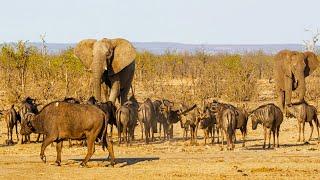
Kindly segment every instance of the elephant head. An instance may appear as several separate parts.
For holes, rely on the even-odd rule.
[[[304,101],[305,91],[306,91],[305,78],[312,74],[316,69],[320,65],[316,55],[311,52],[305,52],[303,53],[295,51],[283,50],[278,53],[275,58],[275,79],[279,94],[280,104],[283,111],[286,104],[289,105],[291,104],[291,99],[292,91],[296,90],[299,94],[298,99],[299,103]]]
[[[112,76],[118,73],[123,69],[134,61],[136,56],[136,53],[134,48],[130,42],[124,39],[110,39],[104,38],[100,40],[90,39],[86,39],[79,42],[74,49],[75,56],[79,58],[88,70],[89,69],[92,73],[93,87],[94,91],[94,95],[97,99],[97,100],[101,101],[101,90],[102,76],[106,69],[107,71],[107,75]],[[115,81],[120,81],[119,79],[115,78]]]

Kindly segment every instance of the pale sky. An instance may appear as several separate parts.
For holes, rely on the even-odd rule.
[[[122,37],[135,42],[175,42],[201,44],[256,44],[279,43],[302,43],[302,39],[308,39],[311,35],[303,30],[307,28],[320,28],[320,0],[50,0],[0,0],[0,42],[15,42],[19,40],[28,40],[32,42],[40,42],[40,35],[45,33],[47,42],[52,43],[73,43],[85,38],[99,38],[106,37],[111,38]]]

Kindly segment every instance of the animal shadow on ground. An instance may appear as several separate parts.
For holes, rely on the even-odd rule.
[[[271,148],[268,148],[268,144],[266,144],[266,148],[264,149],[262,147],[263,144],[254,144],[256,145],[248,146],[247,149],[248,150],[274,150],[273,144],[271,144]],[[311,145],[315,145],[316,144],[311,144],[308,142],[303,143],[301,142],[302,143],[298,143],[294,144],[296,143],[288,144],[281,144],[280,142],[280,147],[278,148],[294,147],[298,147]]]
[[[147,161],[153,161],[161,159],[158,157],[138,157],[136,158],[117,158],[115,159],[116,163],[117,164],[121,164],[120,167],[122,167],[136,164],[137,163]],[[90,159],[89,162],[92,161],[98,161],[102,162],[104,161],[108,161],[108,159],[104,158],[92,158],[94,159]],[[81,161],[84,159],[69,159],[72,160],[77,161]]]

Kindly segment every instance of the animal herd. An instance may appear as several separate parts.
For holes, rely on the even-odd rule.
[[[3,111],[3,116],[7,125],[7,132],[8,138],[5,143],[13,143],[12,138],[14,128],[19,142],[18,123],[21,127],[20,132],[21,136],[20,143],[30,143],[30,134],[34,133],[38,134],[37,143],[42,133],[45,136],[42,143],[40,156],[43,161],[46,162],[45,150],[48,145],[56,141],[57,153],[56,165],[60,165],[61,161],[61,149],[64,141],[69,140],[69,145],[72,145],[71,140],[86,140],[86,146],[89,148],[87,154],[80,166],[85,166],[92,155],[94,151],[95,142],[100,144],[108,150],[112,166],[115,162],[115,159],[112,141],[108,140],[113,138],[113,126],[117,127],[118,137],[118,144],[126,143],[126,145],[132,144],[135,139],[137,133],[135,133],[136,126],[141,125],[141,138],[147,144],[156,140],[155,133],[159,132],[159,138],[163,140],[169,140],[173,138],[173,124],[179,123],[183,132],[183,138],[187,141],[189,131],[191,144],[196,143],[198,129],[202,129],[204,133],[204,140],[206,145],[208,141],[212,144],[216,143],[220,143],[223,150],[225,141],[228,150],[234,149],[236,140],[236,130],[239,129],[242,135],[242,146],[245,146],[248,119],[252,121],[252,129],[255,130],[258,124],[262,124],[264,131],[264,140],[263,149],[269,140],[268,148],[272,147],[270,146],[271,132],[273,136],[273,148],[279,147],[279,132],[284,116],[280,108],[271,103],[260,106],[249,112],[245,109],[236,107],[232,105],[216,101],[205,102],[201,108],[197,105],[188,106],[184,105],[177,106],[172,102],[166,99],[152,100],[148,97],[144,102],[140,103],[132,95],[127,102],[117,108],[111,101],[99,102],[94,97],[90,97],[87,102],[81,102],[74,98],[65,98],[64,100],[52,102],[46,105],[39,112],[35,99],[28,97],[21,103],[20,108],[16,111],[16,106],[12,105],[7,111]],[[311,128],[310,141],[313,133],[313,122],[315,122],[319,141],[319,124],[317,116],[317,111],[315,107],[306,103],[294,104],[288,108],[288,117],[296,117],[299,125],[299,136],[298,141],[300,141],[300,133],[302,124],[303,139],[304,142],[304,126],[307,121]],[[108,124],[110,127],[110,138],[107,134]]]
[[[280,107],[272,103],[260,106],[251,111],[218,101],[206,101],[200,106],[195,104],[191,105],[182,104],[178,106],[172,101],[165,99],[152,100],[148,98],[140,104],[133,94],[128,100],[127,96],[132,85],[135,69],[135,61],[136,53],[134,48],[129,41],[122,39],[110,39],[104,38],[100,40],[88,39],[79,42],[74,49],[74,53],[92,74],[94,95],[85,102],[81,102],[74,98],[67,98],[47,104],[39,112],[36,100],[29,97],[22,101],[20,105],[12,105],[10,109],[2,112],[7,126],[7,144],[13,144],[13,130],[15,130],[19,142],[18,127],[20,123],[21,143],[30,143],[30,133],[38,134],[37,142],[43,134],[40,157],[46,163],[45,148],[56,141],[57,157],[56,164],[61,165],[61,151],[64,141],[68,140],[71,147],[73,140],[79,140],[88,147],[88,153],[80,165],[84,167],[94,152],[95,143],[100,143],[103,149],[107,148],[112,166],[115,162],[112,139],[113,127],[117,128],[118,138],[117,143],[129,145],[135,140],[137,132],[134,131],[139,124],[141,128],[141,138],[147,144],[156,140],[155,133],[159,134],[159,139],[168,140],[173,139],[173,125],[179,122],[183,133],[183,138],[187,140],[189,131],[191,144],[195,143],[198,137],[198,129],[203,129],[205,145],[211,139],[211,144],[220,143],[223,150],[225,141],[228,150],[233,150],[235,146],[237,129],[241,130],[242,140],[242,146],[244,147],[248,131],[247,126],[249,120],[252,124],[252,130],[256,129],[258,124],[262,124],[264,131],[264,141],[263,148],[265,148],[268,139],[268,148],[270,148],[271,132],[273,137],[273,147],[279,147],[279,136],[280,128],[285,116],[297,118],[299,130],[299,142],[302,127],[302,140],[305,141],[304,132],[306,121],[310,124],[311,129],[310,140],[314,129],[313,122],[315,122],[319,140],[319,124],[317,116],[317,109],[306,102],[304,98],[306,89],[305,80],[318,66],[319,62],[316,55],[310,51],[304,53],[286,50],[280,51],[275,57],[275,70],[276,93],[278,94]],[[291,102],[292,90],[299,93],[299,100],[296,104]],[[101,88],[102,83],[107,86],[102,93]],[[110,128],[110,138],[108,134],[108,124]],[[105,96],[107,100],[102,100],[101,95]],[[116,98],[120,105],[116,107]],[[105,93],[109,90],[109,96]]]

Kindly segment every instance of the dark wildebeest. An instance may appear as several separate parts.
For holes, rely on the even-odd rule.
[[[163,130],[164,135],[163,133],[164,140],[167,139],[169,139],[168,133],[169,127],[169,125],[161,110],[162,101],[160,100],[156,100],[152,102],[155,114],[155,118],[158,123],[160,124],[159,127],[159,137],[161,140],[161,134],[162,128]],[[143,139],[143,136],[142,137]]]
[[[244,110],[236,107],[230,104],[227,104],[216,101],[213,101],[210,106],[210,111],[216,113],[225,109],[233,109],[231,110],[235,111],[236,125],[236,129],[240,129],[242,135],[243,141],[242,147],[243,146],[244,148],[245,144],[245,141],[247,133],[247,127],[248,117],[248,113]],[[236,137],[234,132],[234,142],[236,141]],[[219,118],[217,118],[216,120],[218,124],[219,122]],[[219,140],[219,132],[218,134],[218,142]]]
[[[218,116],[219,121],[218,126],[220,129],[222,137],[222,149],[223,147],[224,139],[224,135],[226,136],[227,142],[227,149],[230,150],[234,149],[234,139],[237,122],[236,121],[236,115],[234,110],[230,108],[226,108],[219,112],[217,116]]]
[[[297,118],[299,130],[299,133],[298,142],[300,142],[301,130],[301,123],[302,125],[303,141],[305,141],[304,131],[305,129],[305,123],[308,122],[310,126],[311,130],[309,141],[311,140],[313,132],[313,121],[315,122],[318,135],[318,141],[320,140],[319,137],[319,123],[317,115],[317,110],[314,106],[307,104],[309,103],[303,102],[305,103],[293,104],[292,105],[287,107],[288,116]]]
[[[94,98],[96,97],[91,96],[87,102],[89,104],[95,105],[105,112],[109,114],[109,120],[108,122],[111,127],[110,130],[111,139],[112,138],[113,132],[113,126],[116,126],[117,128],[116,116],[116,112],[117,108],[116,107],[111,101],[103,102],[99,102]]]
[[[277,136],[277,147],[279,147],[279,134],[280,126],[283,120],[283,114],[280,108],[275,105],[272,103],[264,105],[258,107],[257,109],[253,110],[249,117],[252,121],[252,129],[254,130],[256,129],[258,124],[262,124],[264,129],[264,140],[263,149],[265,149],[266,141],[268,135],[269,143],[268,148],[270,148],[270,146],[271,130],[273,133],[273,141],[274,147],[276,147],[275,140],[275,133]]]
[[[212,144],[214,143],[214,139],[216,126],[216,120],[215,115],[210,112],[210,109],[206,108],[205,109],[203,112],[199,111],[198,114],[199,127],[201,130],[202,128],[204,132],[205,144],[211,133],[212,140]]]
[[[106,114],[100,109],[95,106],[91,105],[76,104],[57,101],[48,104],[36,115],[35,115],[29,121],[22,123],[21,134],[27,134],[31,132],[40,133],[46,135],[41,147],[40,158],[46,163],[46,157],[44,153],[45,149],[50,143],[55,142],[58,144],[56,145],[57,155],[56,164],[60,166],[61,162],[61,154],[62,144],[64,140],[71,139],[79,140],[83,139],[87,139],[87,145],[88,151],[86,156],[80,165],[84,167],[94,152],[94,143],[98,136],[102,141],[103,150],[107,146],[112,166],[114,163],[114,155],[112,143],[108,140],[107,133],[108,115]]]
[[[168,125],[167,131],[166,129],[167,135],[168,140],[172,138],[173,138],[173,124],[178,123],[181,119],[181,113],[182,111],[183,110],[174,108],[174,103],[166,99],[163,99],[161,104],[160,106],[160,110],[166,122],[167,123],[164,123]]]
[[[198,116],[197,111],[195,108],[198,106],[196,105],[194,105],[191,107],[190,108],[184,105],[182,105],[182,110],[180,110],[185,112],[183,113],[181,113],[180,124],[183,129],[183,136],[187,141],[188,131],[189,127],[190,129],[191,139],[191,143],[195,143],[196,139],[196,133],[198,126],[199,122],[197,116]],[[187,110],[189,111],[186,111]]]
[[[119,138],[118,144],[120,145],[122,140],[121,135],[122,132],[123,134],[123,136],[126,143],[128,145],[129,142],[134,139],[134,131],[136,124],[137,126],[138,112],[139,105],[138,103],[134,96],[131,96],[128,101],[125,102],[116,112],[116,119],[118,131],[118,140]]]
[[[21,117],[21,122],[23,123],[25,120],[25,116],[27,113],[31,113],[36,114],[39,112],[37,106],[40,104],[36,104],[36,100],[29,97],[28,97],[24,100],[23,100],[19,110],[19,113]],[[26,136],[21,135],[21,144],[22,144],[28,141],[30,144],[30,134],[24,135]],[[40,137],[40,133],[37,138],[36,142],[39,142]]]
[[[145,127],[141,129],[144,129],[145,133],[145,141],[148,145],[149,141],[150,135],[151,132],[151,141],[154,141],[154,133],[157,133],[157,123],[155,110],[152,102],[151,99],[147,98],[144,102],[145,103],[141,104],[138,110],[138,117],[140,124],[143,124],[144,126]]]
[[[13,129],[15,126],[16,131],[17,141],[19,141],[18,130],[17,131],[18,122],[21,123],[21,118],[19,114],[16,111],[14,107],[14,105],[12,105],[10,109],[4,112],[4,118],[6,123],[7,129],[7,134],[8,138],[6,142],[9,144],[13,143],[12,137],[13,133]]]

